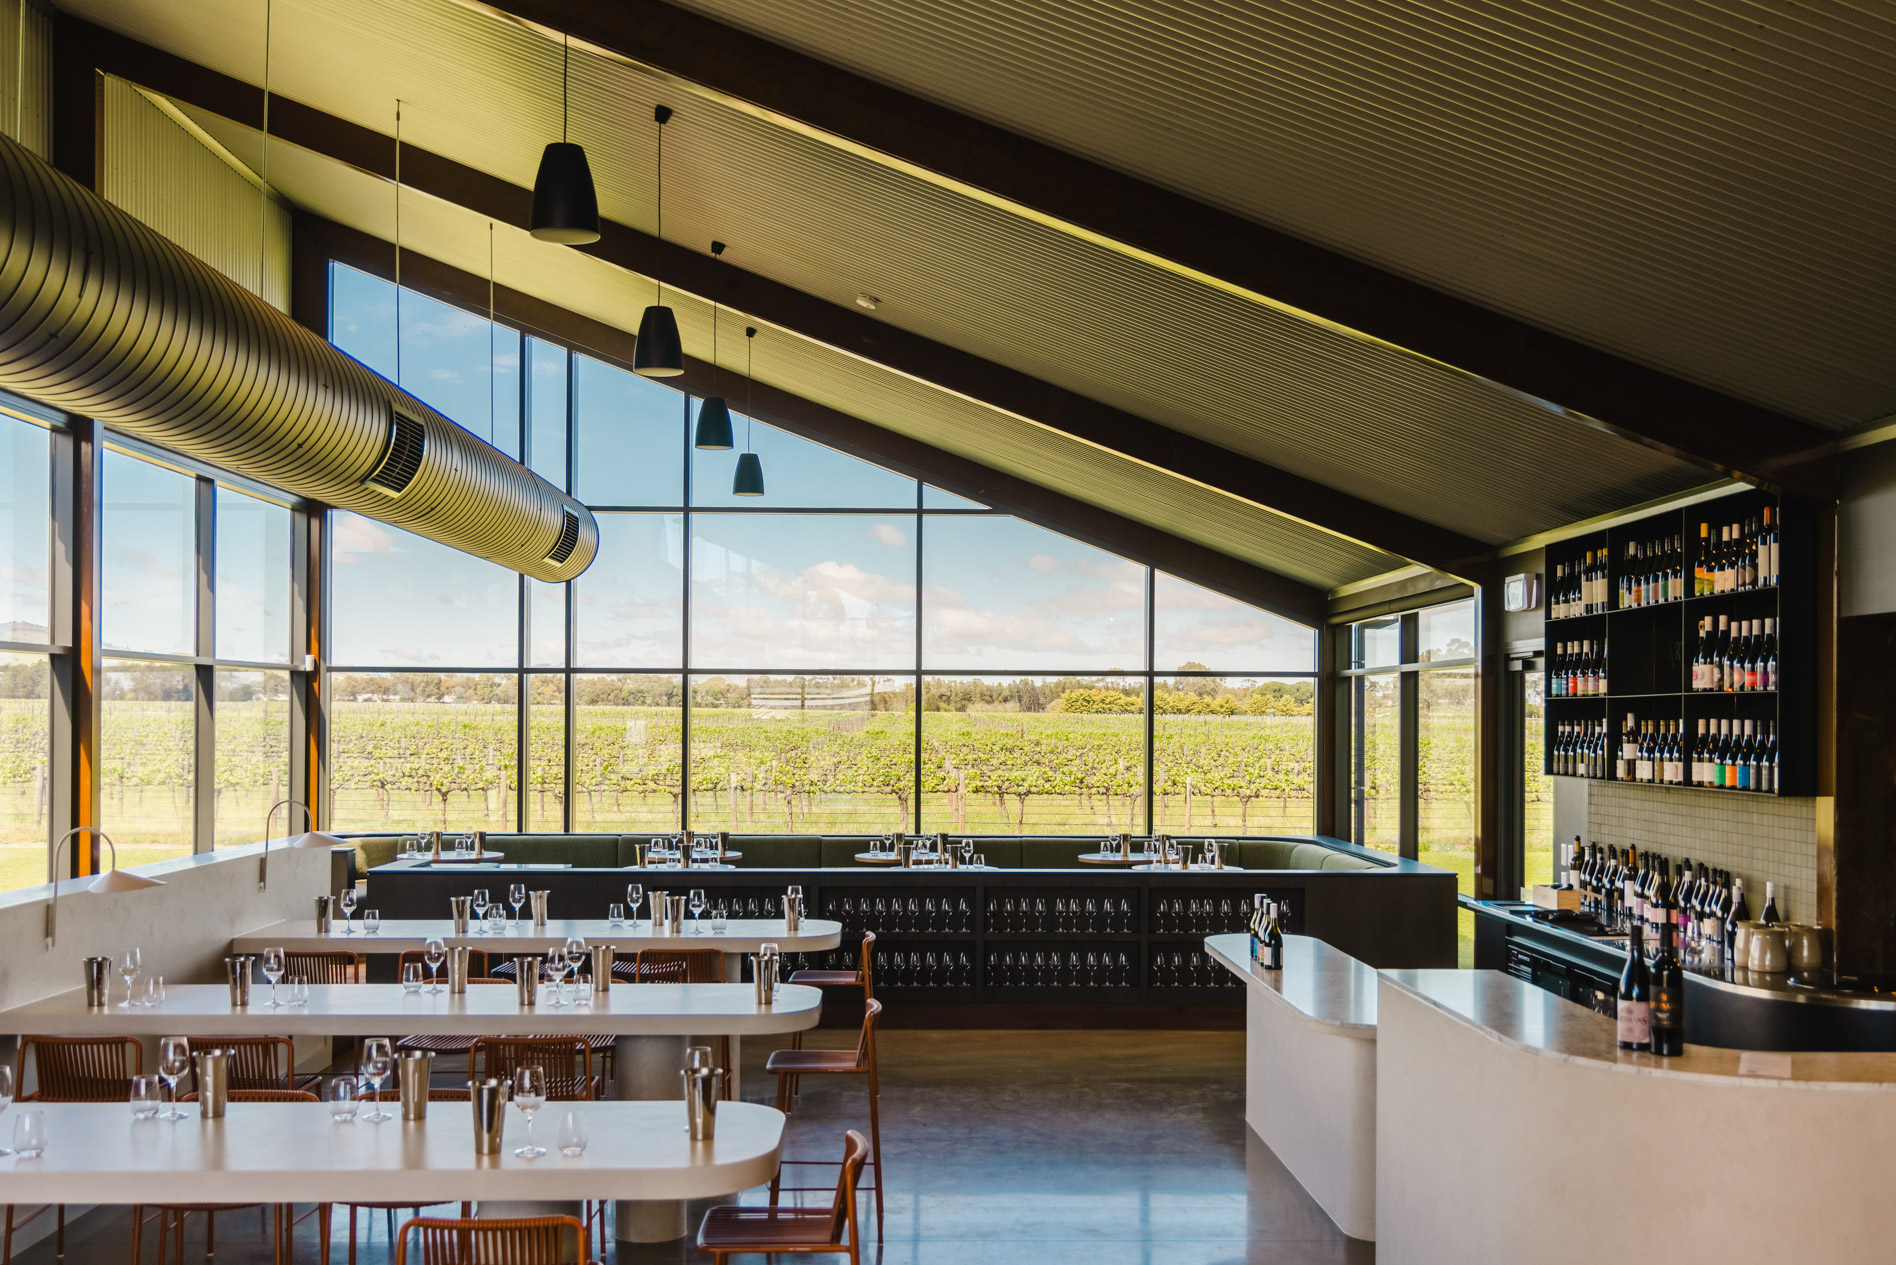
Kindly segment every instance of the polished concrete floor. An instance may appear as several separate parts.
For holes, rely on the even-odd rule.
[[[873,1221],[865,1218],[865,1260],[887,1265],[1354,1265],[1374,1260],[1373,1246],[1345,1238],[1243,1124],[1243,1036],[1237,1033],[1060,1032],[939,1032],[890,1030],[881,1035],[882,1126],[887,1165],[884,1242],[875,1246]],[[866,1126],[860,1078],[810,1078],[792,1120],[789,1153],[794,1159],[840,1156],[843,1129]],[[86,1216],[69,1231],[67,1265],[126,1265],[129,1246],[129,1218],[121,1212]],[[253,1211],[219,1217],[216,1258],[228,1265],[269,1260],[268,1238]],[[767,1099],[775,1090],[761,1066],[765,1051],[754,1043],[745,1050],[745,1098]],[[379,1213],[357,1249],[362,1265],[389,1265],[392,1257]],[[22,1265],[54,1265],[49,1239],[19,1254]],[[318,1260],[313,1222],[299,1233],[298,1260]],[[639,1260],[702,1261],[680,1243]],[[189,1265],[202,1261],[201,1228],[193,1225],[186,1248]],[[824,1030],[811,1044],[843,1045],[854,1035]],[[347,1243],[338,1225],[331,1259],[344,1261]],[[802,1182],[833,1181],[833,1171],[803,1170]],[[180,1190],[180,1199],[207,1197],[208,1192]],[[761,1202],[763,1192],[746,1192],[744,1202]]]

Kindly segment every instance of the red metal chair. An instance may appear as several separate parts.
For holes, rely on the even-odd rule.
[[[846,1253],[852,1265],[859,1265],[860,1253],[856,1200],[857,1187],[870,1147],[862,1134],[852,1129],[846,1133],[844,1155],[832,1203],[828,1208],[757,1207],[729,1205],[715,1207],[707,1212],[697,1238],[698,1250],[712,1255],[714,1265],[724,1265],[732,1255],[791,1253]]]
[[[576,1262],[587,1265],[585,1230],[579,1220],[568,1215],[512,1219],[412,1219],[403,1225],[397,1242],[395,1265],[409,1265],[411,1236],[417,1241],[418,1265],[572,1265]],[[575,1246],[569,1251],[565,1245],[570,1241]]]
[[[862,989],[865,1002],[874,998],[872,961],[876,935],[874,931],[865,931],[856,969],[852,971],[811,969],[794,972],[789,978],[790,983],[822,987],[858,987]],[[799,1049],[803,1046],[804,1031],[799,1030],[793,1034],[792,1048]],[[793,1099],[801,1088],[792,1077],[791,1092]]]
[[[21,1040],[15,1072],[15,1086],[20,1101],[83,1102],[123,1102],[128,1098],[130,1077],[142,1074],[142,1048],[130,1037],[65,1037],[25,1036]],[[5,1207],[3,1240],[0,1244],[0,1265],[11,1265],[14,1232],[49,1209],[43,1205],[24,1217],[18,1217],[16,1204]],[[56,1258],[63,1261],[65,1253],[65,1205],[54,1205]],[[35,1071],[36,1089],[31,1094],[24,1091],[29,1054]]]
[[[879,1082],[874,1030],[883,1006],[879,1000],[867,1000],[858,1046],[852,1049],[780,1049],[769,1054],[764,1070],[778,1077],[777,1108],[788,1116],[792,1109],[792,1087],[798,1078],[808,1075],[861,1075],[867,1078],[870,1150],[867,1165],[872,1168],[879,1244],[882,1240],[883,1202],[879,1133]],[[815,1189],[783,1187],[781,1167],[771,1186],[771,1204],[776,1205],[780,1189]],[[817,1163],[813,1161],[784,1161],[783,1165]]]

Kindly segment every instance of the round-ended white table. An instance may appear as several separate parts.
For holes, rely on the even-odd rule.
[[[757,1004],[752,984],[619,984],[582,1006],[520,1006],[516,985],[471,984],[465,994],[408,992],[398,984],[311,985],[308,1005],[269,1007],[269,985],[254,986],[248,1007],[233,1007],[227,985],[171,985],[160,1006],[87,1008],[82,989],[0,1011],[0,1032],[58,1036],[97,1035],[162,1036],[309,1035],[403,1036],[410,1035],[614,1035],[614,1097],[622,1101],[683,1100],[680,1079],[686,1046],[712,1036],[730,1036],[734,1063],[740,1062],[742,1036],[792,1033],[813,1027],[821,1013],[820,989],[785,983],[770,1006]],[[629,1242],[662,1242],[685,1233],[683,1203],[642,1201],[619,1206],[617,1236]],[[733,1067],[734,1095],[739,1082]]]

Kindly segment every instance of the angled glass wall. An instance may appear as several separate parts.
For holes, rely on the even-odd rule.
[[[741,832],[1223,833],[1308,832],[1313,824],[1315,630],[750,419],[734,417],[739,445],[761,456],[766,495],[733,495],[737,451],[697,452],[688,445],[697,401],[613,366],[414,296],[341,265],[332,265],[332,339],[482,436],[519,434],[527,464],[595,509],[602,545],[592,569],[569,585],[539,585],[352,515],[331,514],[331,792],[337,829],[730,830]]]

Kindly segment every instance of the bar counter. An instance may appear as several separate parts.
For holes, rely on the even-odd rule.
[[[1689,1046],[1671,1060],[1617,1049],[1613,1020],[1498,971],[1394,970],[1382,972],[1377,1010],[1377,1229],[1382,1263],[1524,1260],[1581,1265],[1629,1247],[1659,1251],[1668,1261],[1717,1263],[1778,1258],[1846,1262],[1882,1260],[1896,1237],[1896,1205],[1879,1194],[1882,1177],[1896,1157],[1896,1053],[1772,1053]]]

